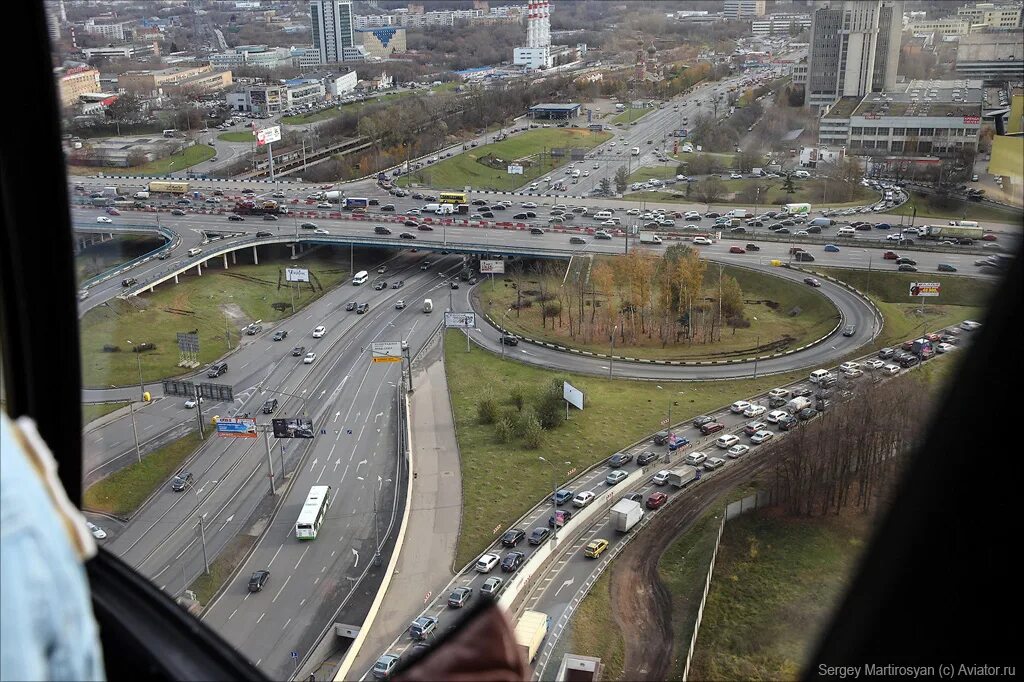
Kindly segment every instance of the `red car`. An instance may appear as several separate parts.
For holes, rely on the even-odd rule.
[[[926,334],[924,338],[933,343],[939,342],[941,339],[941,335],[934,333]]]
[[[645,506],[649,509],[656,509],[663,505],[668,500],[668,494],[661,492],[655,492],[650,495],[645,502]]]
[[[108,208],[106,211],[107,214],[113,216],[120,216],[121,214],[119,211],[114,208]]]
[[[717,422],[710,422],[705,424],[700,427],[701,432],[705,435],[708,435],[724,429],[725,425],[721,423]]]
[[[883,255],[883,259],[890,260],[895,260],[899,258],[899,256],[896,252],[890,251],[886,251]]]
[[[987,241],[997,241],[997,235],[990,233],[985,233],[981,238],[982,240]]]
[[[734,246],[729,249],[730,254],[731,253],[740,254],[744,254],[747,252],[742,247]]]

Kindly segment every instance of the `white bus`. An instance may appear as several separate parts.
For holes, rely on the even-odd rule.
[[[368,271],[360,271],[353,277],[352,284],[356,286],[364,284],[368,281]]]
[[[331,487],[326,485],[312,486],[303,506],[295,526],[296,536],[299,540],[309,540],[316,539],[318,531],[324,520],[330,505]]]

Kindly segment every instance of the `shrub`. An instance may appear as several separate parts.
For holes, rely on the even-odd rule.
[[[495,400],[490,398],[486,398],[479,403],[477,415],[478,419],[481,424],[492,424],[497,421],[499,413],[499,407]]]

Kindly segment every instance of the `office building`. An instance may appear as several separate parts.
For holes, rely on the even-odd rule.
[[[974,32],[960,39],[957,51],[956,62],[956,72],[966,77],[994,80],[1019,79],[1024,78],[1024,31],[1018,30],[998,30],[982,32]]]
[[[775,14],[757,18],[752,21],[752,34],[757,35],[780,35],[795,34],[811,28],[811,19],[809,15]]]
[[[725,0],[723,11],[724,16],[731,19],[741,19],[764,16],[766,12],[766,0]]]
[[[191,66],[179,66],[156,70],[144,70],[128,72],[119,76],[118,87],[126,91],[144,97],[157,97],[163,94],[165,88],[187,81],[198,89],[209,92],[208,88],[217,89],[231,84],[231,71],[214,73],[214,68],[209,65]],[[197,76],[206,76],[197,80],[190,80]]]
[[[292,66],[292,55],[290,49],[281,47],[270,48],[265,45],[241,45],[223,52],[209,55],[209,61],[212,67],[227,68],[241,66],[250,66],[270,69],[285,66]]]
[[[1022,26],[1022,9],[1020,5],[996,5],[992,3],[980,3],[973,5],[963,6],[958,9],[957,16],[973,25],[984,25],[992,28],[1007,29],[1018,28]]]
[[[862,97],[868,93],[894,88],[896,81],[904,0],[823,0],[812,14],[812,19],[806,102],[809,107],[818,109],[828,106],[842,97]]]
[[[252,113],[262,117],[280,114],[286,109],[287,89],[284,85],[276,84],[271,85],[263,84],[244,85],[232,92],[228,93],[226,99],[228,106],[232,111]]]
[[[147,57],[161,55],[158,42],[153,43],[133,44],[93,48],[82,48],[81,52],[86,60],[97,59],[122,59],[135,60]]]
[[[90,18],[84,25],[84,29],[87,34],[98,35],[108,39],[124,41],[126,27],[130,31],[131,22],[121,22],[97,23],[95,19]]]
[[[100,75],[98,70],[90,66],[80,66],[72,68],[55,70],[60,98],[62,107],[67,107],[78,103],[81,95],[98,92],[101,90],[100,83]]]
[[[966,35],[971,32],[971,23],[961,18],[951,18],[931,20],[925,19],[908,23],[905,30],[913,35],[932,34],[937,33],[941,35]]]
[[[355,47],[354,30],[354,21],[351,2],[347,0],[310,0],[310,10],[313,48],[319,52],[321,63],[330,64],[345,61],[345,49]]]

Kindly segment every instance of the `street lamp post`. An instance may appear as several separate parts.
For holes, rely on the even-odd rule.
[[[128,344],[134,346],[137,359],[140,390],[140,401],[145,401],[145,392],[141,364],[141,354],[131,340],[126,340]]]
[[[557,471],[553,463],[548,460],[543,456],[539,456],[538,459],[548,464],[552,467],[553,477],[552,499],[554,522],[553,540],[557,546],[557,533],[558,527],[557,510],[557,502],[556,498],[557,492]],[[571,462],[565,462],[566,465],[571,465]]]
[[[609,358],[609,379],[613,378],[612,377],[612,373],[614,352],[615,334],[617,333],[618,325],[615,325],[613,329],[613,333],[611,336],[611,340]]]

